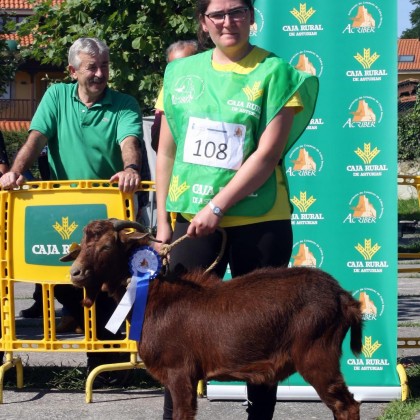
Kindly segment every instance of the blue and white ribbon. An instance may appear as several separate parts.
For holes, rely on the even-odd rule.
[[[140,341],[144,318],[150,281],[158,275],[162,265],[160,255],[152,248],[147,246],[143,246],[135,249],[129,261],[132,276],[130,284],[124,296],[105,327],[107,329],[115,334],[118,330],[134,304],[131,320],[131,326],[129,336],[130,340]]]

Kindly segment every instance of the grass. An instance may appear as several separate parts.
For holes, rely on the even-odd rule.
[[[420,364],[412,363],[405,366],[408,379],[408,384],[410,391],[409,398],[405,401],[394,401],[389,404],[384,414],[377,419],[380,420],[412,420],[420,410]]]
[[[87,377],[86,367],[49,366],[24,366],[23,372],[24,376],[24,387],[36,389],[52,389],[64,391],[84,391]],[[132,369],[130,373],[128,381],[124,386],[125,389],[158,389],[162,386],[156,381],[143,369]],[[4,389],[16,389],[16,371],[12,368],[5,373],[4,384]]]
[[[398,200],[398,220],[416,221],[420,221],[420,215],[419,200],[412,198],[414,199]],[[420,252],[420,240],[416,241],[412,241],[408,244],[399,244],[398,249],[398,253],[405,253]]]
[[[420,213],[419,202],[418,200],[413,198],[414,199],[409,199],[403,200],[399,199],[398,202],[398,220],[420,220]]]

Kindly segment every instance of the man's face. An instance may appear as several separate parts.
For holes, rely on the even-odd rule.
[[[101,95],[106,87],[109,77],[109,59],[108,54],[105,54],[97,56],[92,56],[86,53],[82,52],[78,55],[81,61],[80,65],[77,69],[70,65],[69,68],[71,75],[79,84],[79,90],[90,96],[96,97]]]

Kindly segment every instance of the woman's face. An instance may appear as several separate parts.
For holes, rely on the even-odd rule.
[[[250,25],[254,23],[254,15],[253,11],[249,10],[245,3],[240,0],[211,0],[204,15],[200,19],[203,31],[209,34],[216,47],[222,50],[241,48],[248,45],[249,39]]]

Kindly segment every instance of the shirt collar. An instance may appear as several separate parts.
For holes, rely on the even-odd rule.
[[[105,89],[105,93],[104,97],[93,105],[92,107],[96,107],[101,106],[99,107],[105,106],[112,105],[111,91],[108,86]],[[72,96],[76,101],[81,102],[78,95],[78,83],[76,82],[73,87]]]

